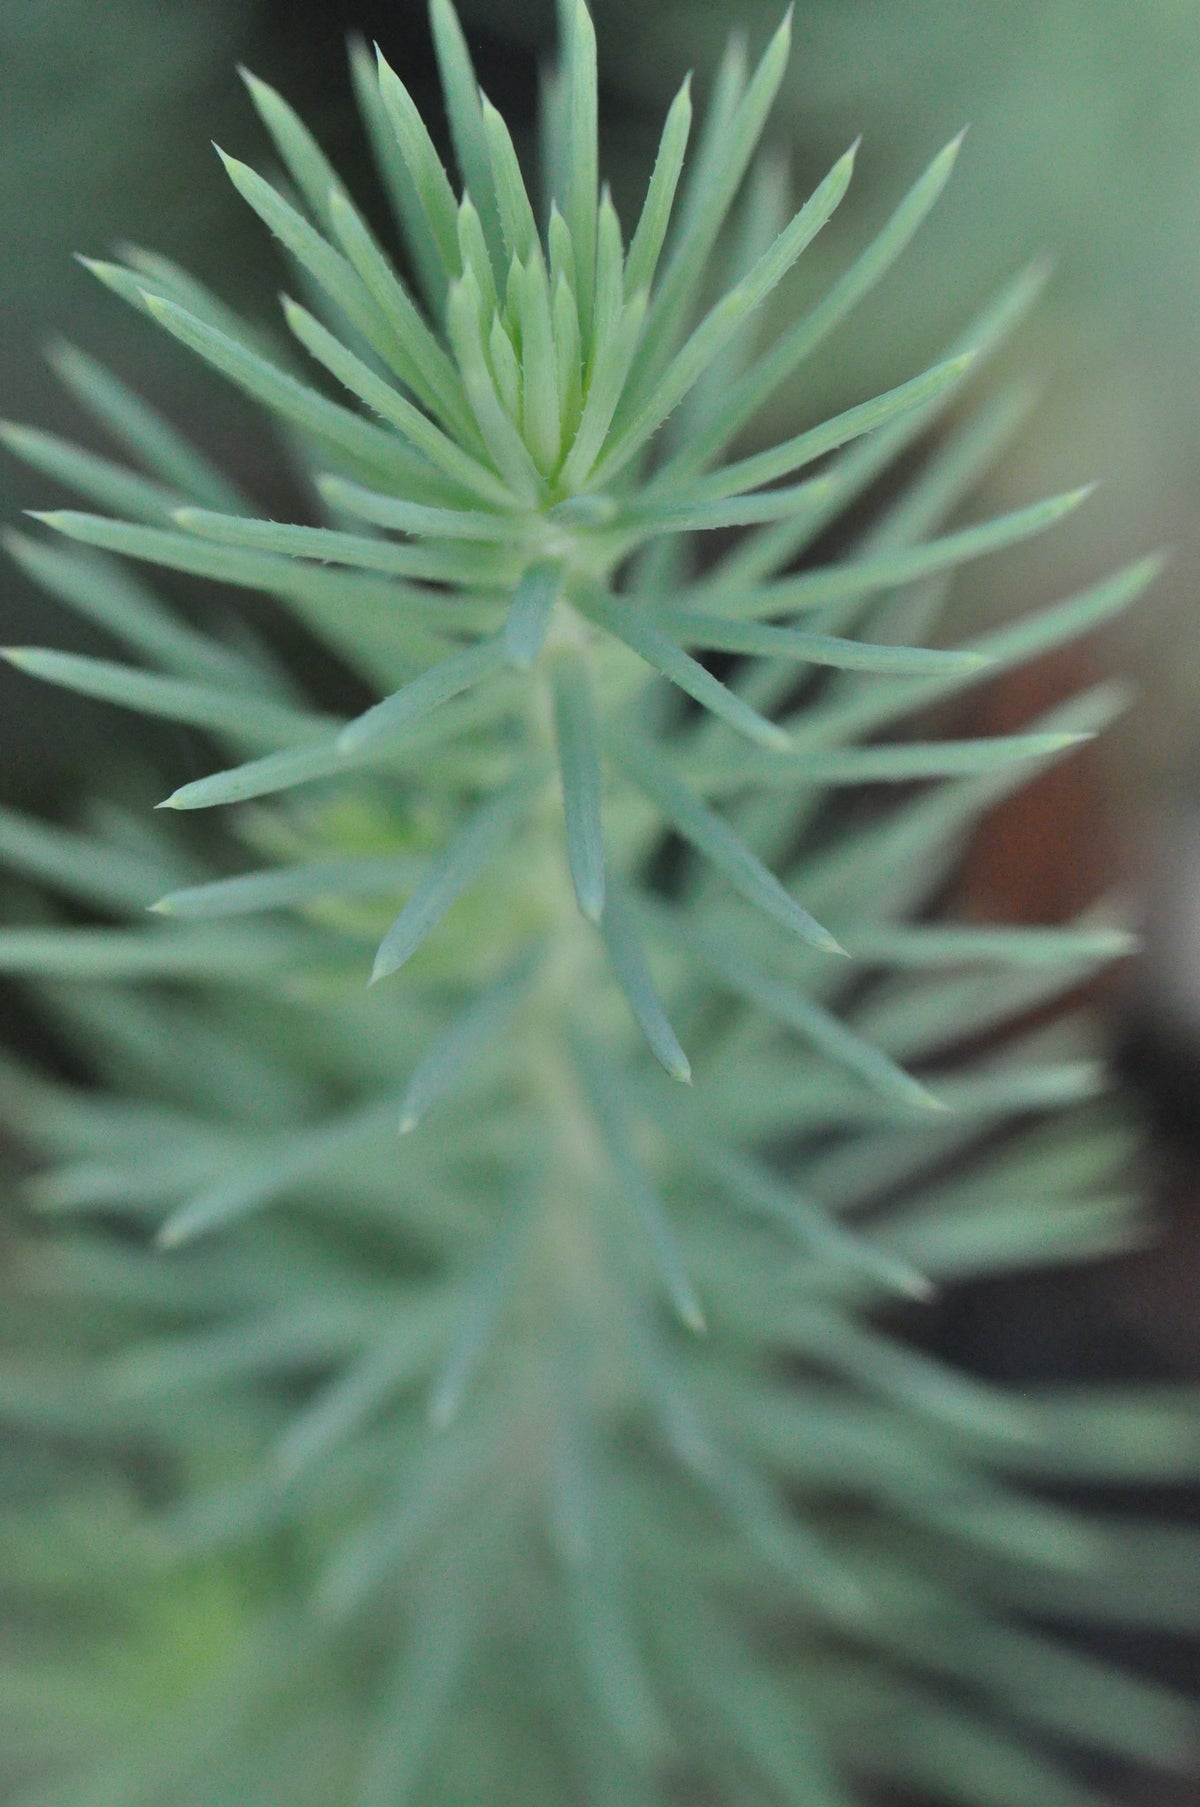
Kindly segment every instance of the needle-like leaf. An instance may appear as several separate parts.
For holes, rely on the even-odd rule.
[[[662,247],[665,241],[691,130],[692,108],[689,77],[677,94],[668,113],[642,211],[630,246],[625,268],[625,298],[641,290],[649,290],[654,280]]]
[[[179,493],[139,476],[110,460],[82,450],[56,436],[12,422],[0,421],[0,440],[14,456],[97,505],[155,524],[165,524],[183,499]]]
[[[887,223],[819,302],[767,350],[728,396],[724,410],[705,433],[682,448],[671,461],[671,468],[680,474],[699,470],[712,461],[849,313],[873,289],[904,250],[940,196],[952,172],[962,140],[961,133],[940,152],[902,200]]]
[[[462,273],[457,236],[457,206],[452,189],[430,135],[408,91],[378,49],[374,63],[362,45],[353,57],[358,93],[366,99],[362,110],[398,215],[418,263],[428,302],[440,314],[449,282]]]
[[[977,652],[871,643],[719,616],[699,609],[667,605],[646,609],[642,619],[687,644],[704,648],[756,655],[842,669],[904,675],[939,675],[945,673],[981,673],[989,662]]]
[[[233,513],[246,506],[244,498],[228,478],[166,419],[104,366],[74,346],[61,341],[49,349],[48,358],[57,375],[92,414],[155,478],[193,503]]]
[[[751,904],[803,941],[826,953],[841,954],[845,952],[831,935],[795,901],[779,881],[738,838],[721,818],[704,806],[679,780],[661,753],[639,738],[628,736],[613,751],[638,786],[656,804],[681,835],[709,858]]]
[[[667,1295],[681,1323],[695,1334],[703,1335],[707,1328],[704,1312],[690,1280],[665,1209],[635,1150],[632,1128],[618,1081],[600,1054],[578,1042],[572,1048],[583,1086],[623,1195],[640,1222],[663,1279]]]
[[[308,311],[285,296],[283,306],[288,326],[313,357],[408,441],[421,458],[415,458],[398,444],[392,453],[409,467],[410,479],[404,486],[405,493],[413,499],[444,501],[444,493],[428,494],[429,486],[422,468],[422,459],[453,484],[460,486],[474,499],[481,499],[503,509],[511,506],[511,497],[493,473],[472,452],[464,449],[389,384],[382,380]]]
[[[576,897],[582,914],[593,922],[600,922],[605,908],[605,861],[601,809],[602,776],[592,677],[586,652],[568,647],[556,652],[551,669],[556,739],[569,864]]]
[[[243,689],[264,683],[264,676],[228,647],[177,622],[162,602],[115,562],[43,544],[12,532],[4,536],[5,549],[20,567],[41,586],[133,649],[179,676]]]
[[[544,949],[539,945],[512,964],[494,984],[479,993],[424,1054],[410,1080],[400,1107],[399,1128],[403,1135],[415,1129],[432,1106],[459,1082],[460,1077],[502,1031],[539,970]]]
[[[634,1017],[655,1057],[671,1077],[683,1084],[692,1084],[692,1073],[690,1064],[667,1017],[655,987],[639,933],[635,913],[620,887],[609,890],[601,926],[612,966]]]
[[[503,632],[503,648],[508,662],[519,670],[531,670],[540,654],[556,607],[562,596],[564,574],[561,566],[554,562],[543,562],[530,567],[524,574],[513,595]]]
[[[588,613],[671,681],[739,733],[764,747],[780,750],[790,745],[786,730],[765,719],[691,657],[654,623],[648,614],[614,596],[592,593],[581,599]]]
[[[521,1183],[509,1189],[511,1194],[502,1201],[502,1221],[482,1264],[468,1283],[467,1294],[449,1354],[434,1382],[427,1409],[431,1425],[443,1433],[450,1427],[462,1407],[469,1386],[497,1328],[498,1320],[514,1283],[530,1225],[530,1202],[523,1196],[525,1175]],[[411,1127],[403,1117],[401,1127]]]
[[[330,205],[332,193],[341,188],[339,178],[309,129],[277,90],[245,68],[239,70],[252,102],[278,153],[313,217],[328,231],[331,226]]]
[[[960,382],[973,361],[969,353],[947,360],[917,377],[763,453],[732,463],[711,477],[697,481],[692,492],[697,498],[682,526],[748,525],[755,521],[783,518],[789,511],[793,498],[787,489],[751,496],[744,493],[790,474],[835,449],[890,422],[899,415],[920,408]],[[741,496],[742,510],[735,504],[706,510],[705,504]]]
[[[828,607],[861,599],[875,592],[920,580],[1036,535],[1070,514],[1092,491],[1087,487],[929,541],[776,580],[760,587],[731,585],[726,589],[718,582],[700,586],[699,594],[744,618]]]
[[[680,335],[730,207],[750,163],[784,73],[790,45],[791,17],[789,12],[769,44],[748,86],[744,86],[741,46],[734,39],[721,66],[697,161],[684,194],[678,231],[648,325],[646,347],[640,363],[647,383],[655,378]]]
[[[338,736],[338,748],[343,754],[353,755],[413,724],[445,702],[502,668],[505,662],[504,644],[500,639],[481,641],[456,653],[349,723]]]
[[[503,583],[514,557],[499,548],[408,546],[377,538],[304,525],[219,515],[200,509],[178,509],[173,519],[187,532],[234,548],[311,559],[427,581]]]
[[[310,389],[254,351],[170,301],[146,291],[146,309],[170,333],[264,406],[291,422],[336,457],[342,457],[369,480],[404,484],[421,483],[421,468],[393,437]]]
[[[105,660],[30,647],[0,649],[0,656],[31,675],[91,697],[134,710],[216,732],[240,742],[290,745],[307,740],[327,725],[324,718],[289,708],[269,697],[225,692],[186,680],[159,676]]]
[[[604,484],[624,468],[690,390],[710,362],[731,339],[743,321],[771,293],[836,209],[848,186],[853,166],[853,151],[842,157],[775,243],[728,295],[711,309],[647,395],[640,395],[636,386],[615,421],[613,437],[595,473],[597,484]]]
[[[251,872],[187,887],[169,893],[150,906],[156,913],[186,920],[208,920],[304,906],[330,898],[385,896],[396,890],[408,890],[424,864],[409,853],[329,859]]]
[[[567,125],[567,164],[561,198],[561,209],[569,230],[574,253],[575,288],[581,325],[591,319],[594,293],[599,176],[598,171],[598,81],[595,31],[585,0],[567,0],[563,8],[564,28],[564,106]]]
[[[463,182],[480,215],[496,273],[506,268],[499,211],[492,175],[481,97],[463,32],[451,0],[431,0],[430,15],[452,139]]]
[[[516,829],[531,805],[535,786],[529,775],[524,776],[481,807],[440,856],[391,927],[378,948],[372,976],[374,982],[394,972],[409,959],[460,896],[474,882]]]

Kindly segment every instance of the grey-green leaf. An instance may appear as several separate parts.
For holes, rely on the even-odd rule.
[[[501,669],[505,665],[504,642],[496,638],[483,640],[452,655],[352,721],[341,732],[338,741],[339,751],[348,755],[359,752],[407,727],[455,696]]]
[[[690,1279],[665,1208],[636,1151],[619,1077],[600,1052],[578,1041],[572,1046],[575,1061],[621,1190],[640,1221],[663,1278],[668,1296],[680,1321],[695,1334],[704,1334],[707,1328],[703,1310]]]
[[[519,670],[531,670],[541,651],[556,607],[562,595],[564,576],[562,565],[554,561],[544,561],[528,568],[513,594],[503,632],[504,653],[509,663]]]
[[[556,653],[552,666],[553,705],[568,857],[575,894],[583,915],[593,922],[600,922],[605,908],[605,861],[601,809],[602,780],[597,722],[590,663],[583,649],[566,647]]]
[[[591,592],[580,599],[587,612],[671,681],[740,734],[763,747],[779,751],[790,746],[788,731],[754,711],[737,693],[724,685],[656,626],[647,612],[610,594]]]
[[[197,683],[146,672],[108,661],[43,648],[0,648],[6,660],[31,675],[100,700],[222,734],[238,742],[288,745],[307,740],[326,726],[326,719],[290,708],[269,697],[225,692]]]
[[[680,834],[714,863],[747,901],[803,941],[826,953],[845,954],[833,936],[793,899],[781,883],[719,817],[700,802],[677,777],[664,757],[642,738],[627,734],[613,751],[634,781],[659,808]]]
[[[461,895],[469,888],[517,829],[531,805],[536,787],[534,776],[526,774],[483,805],[451,841],[394,922],[378,948],[372,975],[372,983],[394,972],[408,960]]]
[[[655,1057],[671,1077],[682,1084],[692,1084],[691,1065],[667,1017],[656,989],[642,944],[635,915],[621,887],[610,887],[601,926],[612,966],[634,1017]]]
[[[503,1030],[538,972],[544,950],[540,943],[512,963],[495,982],[478,994],[435,1040],[422,1057],[409,1082],[400,1107],[399,1128],[402,1135],[415,1129],[432,1106],[459,1082],[462,1075]]]

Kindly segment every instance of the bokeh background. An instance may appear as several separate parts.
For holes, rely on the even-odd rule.
[[[1027,429],[977,499],[983,514],[1094,478],[1102,488],[1064,530],[972,570],[958,605],[978,619],[1053,598],[1152,548],[1169,547],[1173,560],[1151,599],[1101,643],[988,698],[989,727],[1010,726],[1096,669],[1132,671],[1140,700],[1100,751],[1035,786],[991,824],[961,881],[971,906],[1020,919],[1055,920],[1114,884],[1143,900],[1163,846],[1182,847],[1200,789],[1200,3],[1173,0],[797,0],[795,56],[775,128],[799,189],[812,184],[859,133],[864,141],[852,195],[807,257],[805,280],[817,286],[846,262],[937,149],[965,124],[971,129],[950,191],[896,272],[835,337],[780,411],[842,407],[920,369],[996,286],[1034,255],[1050,253],[1055,275],[1007,365],[1030,374],[1039,396]],[[98,355],[169,410],[262,496],[270,441],[229,393],[131,315],[71,259],[131,240],[166,251],[249,312],[270,313],[281,273],[268,241],[226,182],[208,140],[262,163],[267,152],[233,67],[241,60],[289,95],[381,222],[344,72],[347,32],[377,38],[431,117],[439,111],[422,0],[0,0],[0,412],[68,433],[82,425],[44,359],[47,345],[62,336]],[[1114,1044],[1133,1048],[1132,1071],[1150,1086],[1163,1124],[1153,1185],[1163,1199],[1160,1249],[1077,1276],[1052,1274],[955,1299],[940,1330],[946,1344],[975,1365],[1007,1376],[1200,1374],[1200,1191],[1187,1145],[1200,1131],[1200,985],[1194,1039],[1184,1011],[1166,1035],[1137,979],[1107,999]],[[667,98],[689,66],[703,89],[731,27],[760,43],[779,14],[776,0],[591,0],[600,35],[609,167],[619,205],[644,179]],[[126,719],[0,671],[0,791],[6,801],[69,815],[104,763],[118,774],[138,736]],[[532,132],[535,68],[553,38],[553,0],[459,0],[484,84],[515,125]],[[0,573],[0,638],[104,650],[10,567]],[[0,459],[0,517],[56,500],[51,484]],[[1161,1806],[1200,1799],[1165,1784],[1128,1798]],[[1186,1675],[1195,1655],[1152,1653],[1147,1659]],[[1181,884],[1200,892],[1200,861],[1175,860]],[[1200,1515],[1197,1502],[1175,1499],[1155,1506]],[[1168,959],[1159,990],[1179,990]]]

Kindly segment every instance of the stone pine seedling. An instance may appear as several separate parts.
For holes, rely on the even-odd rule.
[[[25,981],[69,1064],[2,1068],[5,1116],[40,1156],[25,1239],[0,1385],[12,1626],[0,1665],[18,1807],[669,1807],[848,1807],[888,1788],[977,1807],[1095,1807],[1114,1762],[1177,1763],[1193,1726],[1176,1697],[1067,1639],[1061,1622],[1196,1626],[1195,1541],[1081,1508],[1077,1490],[1194,1474],[1200,1454],[1191,1401],[1167,1390],[1003,1390],[921,1351],[921,1303],[948,1281],[1110,1253],[1138,1235],[1125,1128],[1079,1022],[1043,1009],[1130,944],[1104,912],[1052,929],[948,921],[935,906],[982,813],[1105,725],[1122,698],[1105,684],[1003,738],[930,736],[922,712],[1089,632],[1135,600],[1154,574],[1149,560],[950,647],[929,643],[957,573],[1060,522],[1083,491],[962,525],[969,491],[1021,418],[1023,393],[965,391],[1035,298],[1040,273],[1020,273],[934,365],[771,440],[757,422],[901,255],[950,176],[958,143],[941,151],[830,289],[813,300],[789,275],[848,190],[852,148],[795,211],[779,159],[757,151],[790,47],[786,20],[753,66],[731,46],[694,132],[688,83],[671,106],[640,213],[622,220],[599,178],[595,38],[583,0],[562,3],[560,60],[545,78],[540,186],[479,86],[450,0],[432,0],[454,172],[389,62],[357,47],[352,78],[399,236],[379,236],[284,98],[250,76],[272,177],[226,155],[227,174],[290,261],[281,323],[249,326],[175,264],[139,250],[89,269],[275,420],[294,487],[294,519],[273,520],[136,392],[74,348],[52,354],[63,380],[129,462],[14,425],[8,446],[84,501],[9,536],[17,563],[108,637],[106,656],[11,648],[28,675],[199,732],[158,815],[147,763],[62,828],[3,812],[0,848],[29,891],[29,925],[0,929],[0,967]]]

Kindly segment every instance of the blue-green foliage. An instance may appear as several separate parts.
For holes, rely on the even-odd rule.
[[[353,78],[410,261],[402,274],[286,102],[248,80],[287,182],[225,158],[232,182],[291,255],[301,298],[283,304],[298,350],[265,338],[162,258],[92,265],[100,279],[281,421],[313,525],[269,520],[169,424],[82,353],[59,354],[60,373],[138,468],[14,427],[10,448],[104,512],[42,515],[59,539],[13,535],[13,554],[50,592],[103,627],[119,657],[10,650],[30,675],[208,734],[220,769],[180,785],[152,824],[101,813],[70,831],[0,814],[0,853],[49,897],[35,925],[0,930],[0,967],[27,978],[100,1087],[4,1068],[5,1113],[44,1157],[31,1192],[59,1233],[28,1239],[0,1398],[13,1431],[5,1571],[15,1626],[0,1663],[13,1807],[559,1807],[711,1802],[843,1807],[880,1780],[964,1803],[1090,1807],[1071,1750],[1171,1764],[1187,1749],[1191,1719],[1170,1694],[1029,1628],[1029,1613],[1195,1628],[1194,1542],[1085,1516],[1054,1488],[1194,1475],[1200,1448],[1189,1401],[1168,1393],[1006,1393],[918,1351],[895,1318],[947,1282],[1118,1250],[1141,1233],[1126,1179],[1128,1140],[1077,1022],[999,1035],[1131,944],[1103,914],[1054,931],[947,923],[927,915],[981,812],[1104,726],[1122,698],[1100,686],[1006,739],[910,739],[905,718],[1087,633],[1136,599],[1152,560],[950,650],[925,646],[957,567],[1051,527],[1083,492],[961,528],[948,524],[1023,412],[1019,394],[959,413],[965,380],[1018,324],[1040,281],[1022,274],[928,371],[764,451],[744,440],[753,416],[889,269],[946,183],[957,145],[940,154],[836,287],[797,319],[766,304],[846,192],[852,151],[791,216],[777,174],[751,172],[789,47],[786,21],[752,71],[730,51],[693,153],[687,85],[670,111],[641,219],[628,234],[598,181],[595,45],[583,0],[563,0],[563,54],[545,98],[552,194],[532,202],[504,122],[478,90],[450,0],[431,5],[462,198],[397,73],[356,51]],[[257,637],[186,625],[154,585],[155,567],[273,599],[362,691],[350,720],[308,701]],[[923,447],[915,473],[831,565],[809,551],[896,459]],[[225,838],[192,839],[178,813],[234,804]],[[66,1654],[48,1625],[69,1611],[85,1635]]]

